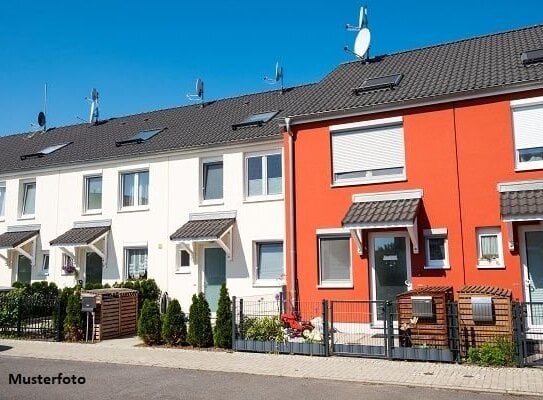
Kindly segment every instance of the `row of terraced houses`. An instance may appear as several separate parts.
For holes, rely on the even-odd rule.
[[[41,133],[26,133],[0,137],[0,285],[8,286],[17,281],[48,280],[64,287],[78,282],[112,283],[130,279],[152,278],[187,310],[193,293],[204,291],[214,312],[220,286],[225,280],[232,296],[270,299],[283,290],[296,300],[342,299],[386,300],[407,289],[430,285],[490,284],[511,289],[515,298],[543,302],[543,25],[344,63],[317,83],[164,110],[51,129]]]

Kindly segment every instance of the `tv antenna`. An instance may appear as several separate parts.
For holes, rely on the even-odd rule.
[[[99,93],[96,88],[93,88],[91,92],[91,97],[89,98],[87,97],[85,98],[91,102],[90,114],[89,117],[89,123],[97,123],[99,119],[99,106],[98,101],[99,97]]]
[[[204,83],[202,79],[198,78],[196,81],[195,87],[196,93],[194,94],[187,94],[186,96],[188,100],[193,101],[198,101],[198,99],[201,103],[201,107],[205,106],[204,105]]]
[[[352,50],[345,46],[344,50],[353,54],[360,59],[369,60],[369,50],[371,39],[371,33],[368,27],[367,6],[360,7],[359,22],[356,26],[348,24],[346,26],[347,31],[357,31],[358,33],[354,43],[354,49]]]
[[[270,84],[275,84],[280,81],[281,87],[281,93],[285,92],[284,91],[283,78],[284,77],[283,70],[282,66],[277,61],[275,69],[275,74],[274,78],[270,78],[266,76],[265,75],[264,80]]]
[[[44,106],[43,111],[38,112],[37,121],[38,125],[31,123],[31,126],[35,127],[39,126],[41,128],[42,132],[45,132],[47,128],[46,127],[46,122],[47,102],[47,83],[45,83],[44,86]]]

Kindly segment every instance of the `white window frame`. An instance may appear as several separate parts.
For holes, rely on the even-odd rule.
[[[73,275],[77,273],[77,267],[75,258],[71,255],[70,254],[62,253],[61,262],[61,275]],[[63,267],[68,264],[67,263],[71,258],[72,265],[76,268],[74,272],[70,273],[66,272],[65,271]],[[51,261],[51,260],[52,259],[48,260]]]
[[[7,186],[5,181],[0,181],[0,189],[3,188],[4,190],[4,195],[2,199],[4,203],[3,202],[3,207],[2,206],[2,204],[0,204],[0,209],[1,211],[2,207],[4,209],[3,213],[0,213],[0,221],[4,221],[5,220],[6,208],[6,200]]]
[[[407,176],[406,169],[405,132],[404,130],[403,117],[392,117],[366,121],[336,125],[329,126],[330,135],[331,171],[331,187],[340,186],[360,185],[391,182],[405,181]],[[344,135],[355,134],[365,130],[370,130],[382,128],[386,128],[388,126],[400,126],[402,130],[403,140],[403,164],[401,173],[378,175],[373,176],[373,171],[393,168],[378,168],[359,171],[352,171],[352,173],[364,172],[367,175],[348,178],[338,179],[334,170],[334,149],[332,144],[334,135]]]
[[[20,190],[20,200],[19,219],[31,219],[35,218],[37,200],[37,184],[35,179],[31,179],[29,180],[25,180],[21,181]],[[24,211],[26,207],[27,196],[27,185],[33,184],[35,188],[34,209],[34,214],[25,214]]]
[[[276,200],[283,199],[284,194],[284,169],[282,152],[279,148],[274,150],[245,153],[244,158],[244,173],[245,171],[244,186],[245,200],[249,202],[251,201],[268,200]],[[267,180],[268,176],[267,165],[267,157],[278,155],[281,157],[281,192],[276,194],[268,194],[268,189]],[[249,159],[259,157],[260,157],[262,165],[262,193],[258,195],[249,195]]]
[[[543,115],[543,96],[531,98],[511,101],[511,118],[512,124],[514,149],[515,169],[517,171],[543,169],[543,160],[531,161],[520,161],[520,155],[519,150],[527,150],[531,148],[518,149],[516,144],[517,138],[516,128],[514,122],[514,116],[515,110],[519,111],[525,108],[531,108],[533,107],[540,108]],[[532,147],[533,149],[543,147],[543,141],[540,147]],[[542,136],[543,134],[543,128],[542,130]]]
[[[136,211],[149,210],[149,204],[151,203],[151,199],[150,182],[151,184],[150,169],[137,169],[135,170],[125,170],[119,172],[119,212]],[[134,191],[132,195],[134,206],[123,206],[123,193],[124,189],[123,176],[125,175],[129,175],[134,173]],[[139,179],[140,173],[148,173],[148,186],[147,190],[148,194],[148,204],[144,205],[139,205]]]
[[[129,278],[128,251],[131,250],[139,250],[143,249],[147,250],[147,262],[146,279],[150,278],[149,277],[149,248],[147,244],[143,245],[143,244],[139,245],[127,245],[123,247],[123,261],[124,267],[123,265],[125,280],[129,280],[133,278]],[[144,278],[139,277],[141,278],[133,279],[135,280],[140,280]]]
[[[505,267],[503,251],[502,235],[500,227],[477,227],[476,230],[476,234],[477,264],[477,268],[482,269],[504,269]],[[498,255],[498,259],[493,259],[489,261],[482,258],[481,249],[481,238],[489,236],[497,236]]]
[[[84,193],[83,202],[83,213],[88,215],[93,214],[101,214],[103,205],[103,174],[90,174],[83,177],[83,195]],[[88,195],[89,197],[88,187],[89,179],[93,178],[102,178],[102,183],[101,187],[102,189],[101,193],[102,199],[102,207],[99,209],[87,209],[88,203]],[[121,195],[121,202],[122,200],[122,193]],[[121,181],[122,183],[122,176]]]
[[[279,287],[285,284],[286,273],[285,272],[285,245],[283,239],[269,239],[265,240],[257,240],[253,241],[253,287]],[[271,243],[281,243],[283,247],[283,255],[282,259],[283,263],[283,273],[281,279],[258,279],[258,275],[257,273],[260,255],[259,250],[261,244],[268,244]]]
[[[337,231],[337,233],[317,233],[317,255],[318,261],[317,265],[318,269],[318,288],[353,288],[353,277],[352,242],[350,234]],[[321,241],[323,239],[335,239],[340,238],[347,239],[349,242],[349,280],[333,281],[327,281],[323,282],[322,278]]]
[[[440,228],[436,229],[425,229],[423,233],[424,233],[425,246],[425,265],[424,269],[450,269],[447,229],[445,228]],[[430,239],[444,239],[444,251],[445,255],[443,260],[430,260],[430,248],[429,243]]]
[[[199,173],[200,177],[199,181],[200,189],[199,191],[200,195],[200,205],[219,205],[224,203],[225,189],[225,167],[223,157],[219,156],[217,157],[204,158],[200,159]],[[222,183],[223,189],[223,194],[222,198],[218,199],[205,199],[204,196],[205,188],[204,184],[205,176],[204,169],[204,165],[207,164],[220,163],[218,162],[222,163],[223,173],[223,178]]]
[[[191,273],[191,270],[192,262],[190,253],[188,251],[184,249],[178,248],[176,252],[176,268],[175,273],[180,274],[186,274]],[[188,257],[189,263],[188,265],[181,265],[182,259],[182,254],[183,252],[187,253]]]
[[[50,252],[48,251],[43,251],[42,253],[42,257],[41,270],[43,274],[43,275],[48,276],[51,266],[51,261]],[[45,261],[46,257],[48,260],[48,267],[46,272],[45,268]]]

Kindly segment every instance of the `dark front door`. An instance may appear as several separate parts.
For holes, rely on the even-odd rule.
[[[221,285],[226,281],[226,260],[224,251],[219,248],[206,248],[204,251],[204,293],[210,307],[211,312],[216,312],[218,307],[218,303]]]
[[[102,284],[102,273],[103,269],[102,258],[93,252],[87,252],[86,255],[86,283],[98,284]]]
[[[17,282],[28,283],[32,282],[31,281],[31,262],[27,257],[20,255],[18,257]]]

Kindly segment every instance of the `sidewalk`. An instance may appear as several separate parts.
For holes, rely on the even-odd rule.
[[[110,340],[94,344],[66,343],[7,340],[0,340],[0,357],[20,357],[125,364],[255,374],[350,381],[364,383],[430,387],[437,388],[543,396],[543,369],[527,368],[488,368],[464,365],[393,361],[377,359],[337,357],[310,357],[304,356],[203,351],[140,347],[133,347],[140,342],[135,338]]]

